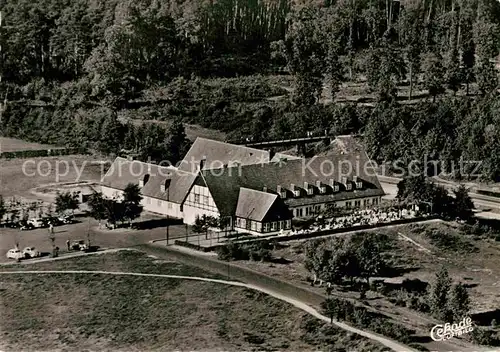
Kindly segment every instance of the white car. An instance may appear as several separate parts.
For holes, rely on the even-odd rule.
[[[41,254],[40,252],[33,247],[26,247],[23,251],[23,257],[26,258],[35,258],[40,256]]]
[[[32,219],[28,220],[28,223],[32,225],[36,228],[40,228],[44,226],[44,224],[42,220],[40,219]]]
[[[6,257],[9,259],[14,259],[16,260],[24,258],[24,256],[20,249],[11,249],[7,251]]]

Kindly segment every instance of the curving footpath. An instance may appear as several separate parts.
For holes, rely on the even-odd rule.
[[[266,294],[280,300],[288,303],[300,309],[317,318],[329,323],[330,319],[323,315],[313,308],[304,303],[273,291],[250,284],[234,281],[215,279],[201,277],[155,274],[124,272],[90,271],[66,270],[68,271],[5,271],[0,273],[4,275],[23,274],[98,274],[105,275],[128,276],[155,277],[174,279],[199,281],[215,283],[252,289]],[[390,339],[384,337],[380,335],[364,331],[353,327],[341,322],[333,320],[333,324],[342,329],[365,337],[378,342],[394,351],[400,352],[407,351],[416,351],[416,350]]]

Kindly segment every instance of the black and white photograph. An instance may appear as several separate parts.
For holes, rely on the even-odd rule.
[[[500,0],[0,0],[0,352],[387,352],[500,352]]]

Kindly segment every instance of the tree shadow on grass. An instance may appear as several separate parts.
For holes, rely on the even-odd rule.
[[[471,319],[477,324],[483,326],[490,326],[493,319],[494,319],[498,322],[500,322],[500,309],[494,309],[496,310],[492,310],[471,315]]]
[[[384,277],[391,278],[403,276],[405,274],[413,272],[420,270],[420,267],[388,267],[383,270],[380,274],[381,277]]]
[[[169,226],[181,225],[183,224],[182,220],[176,219],[150,219],[152,220],[147,220],[139,222],[134,223],[132,226],[133,229],[142,230],[147,230]],[[129,226],[125,223],[125,227]]]

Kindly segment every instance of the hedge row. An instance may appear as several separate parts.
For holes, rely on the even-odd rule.
[[[4,152],[0,153],[0,158],[10,159],[21,158],[47,157],[56,156],[71,155],[84,154],[88,154],[88,151],[84,148],[57,148],[59,149],[36,150],[28,150],[8,152]]]

